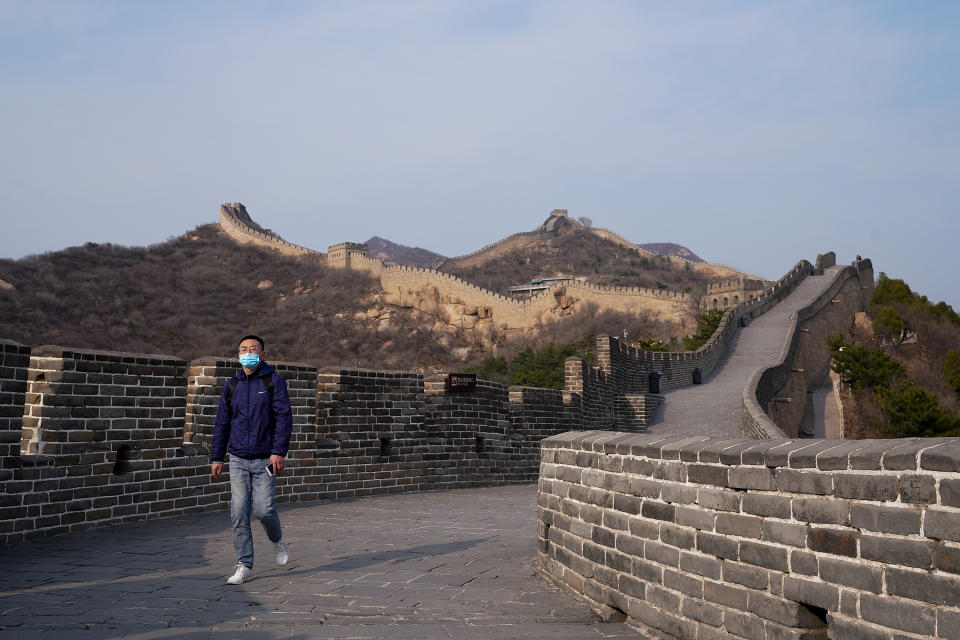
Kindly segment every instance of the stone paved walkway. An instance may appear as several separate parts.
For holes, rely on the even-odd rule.
[[[281,516],[292,556],[288,566],[274,566],[272,548],[257,523],[254,528],[257,557],[253,579],[238,587],[224,584],[235,563],[229,519],[226,511],[105,528],[0,548],[0,637],[27,640],[42,638],[219,639],[338,638],[551,639],[627,638],[658,640],[663,636],[617,623],[605,623],[583,603],[533,573],[536,547],[536,486],[527,485],[364,498],[352,501],[281,506]]]
[[[758,369],[776,364],[785,342],[790,315],[813,301],[831,282],[838,267],[825,270],[825,275],[806,277],[788,297],[737,333],[727,353],[704,383],[665,391],[665,401],[659,408],[646,433],[668,435],[672,434],[739,437],[739,426],[741,415],[741,395],[751,375]]]

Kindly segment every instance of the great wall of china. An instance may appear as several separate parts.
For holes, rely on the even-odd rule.
[[[341,243],[330,246],[325,254],[286,241],[258,229],[241,203],[229,203],[221,206],[219,223],[222,230],[238,242],[258,245],[292,256],[313,255],[332,267],[362,270],[379,279],[388,304],[418,309],[444,318],[452,328],[500,332],[520,332],[591,305],[601,309],[630,312],[642,309],[655,312],[660,319],[674,323],[686,334],[696,327],[697,299],[685,293],[645,288],[605,287],[581,283],[559,284],[522,301],[486,289],[436,269],[384,264],[381,260],[368,257],[364,244]],[[526,244],[538,237],[537,232],[517,233],[472,254],[448,260],[468,264],[471,259],[520,244]],[[718,264],[688,263],[723,277],[740,277],[742,273]],[[636,246],[617,236],[617,242],[631,248]]]
[[[779,397],[801,393],[807,371],[822,364],[822,336],[847,328],[873,287],[873,269],[868,259],[837,270],[820,295],[792,317],[779,363],[757,371],[744,390],[739,433],[724,438],[640,435],[653,372],[667,388],[692,384],[694,369],[707,376],[743,326],[783,301],[808,277],[834,265],[833,254],[822,254],[815,264],[802,260],[763,294],[729,309],[711,340],[694,353],[644,353],[608,336],[598,336],[598,366],[568,359],[563,390],[508,387],[479,380],[474,392],[447,392],[441,379],[416,373],[340,369],[320,371],[300,363],[272,362],[288,383],[295,419],[287,472],[278,481],[278,500],[287,502],[538,481],[538,566],[542,574],[610,616],[621,615],[682,640],[911,640],[960,638],[960,438],[843,441],[794,439],[796,416],[780,411]],[[0,544],[108,525],[227,508],[230,483],[209,476],[208,448],[220,388],[238,366],[232,358],[210,357],[188,362],[169,356],[25,345],[0,339]],[[357,258],[343,245],[342,260]]]

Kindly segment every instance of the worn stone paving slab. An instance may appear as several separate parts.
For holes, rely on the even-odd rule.
[[[664,636],[618,623],[605,623],[584,603],[536,575],[536,486],[518,486],[393,495],[348,501],[279,506],[291,554],[290,564],[278,568],[273,562],[272,547],[257,524],[254,528],[256,556],[253,579],[238,587],[224,584],[235,564],[229,518],[225,511],[106,528],[0,547],[0,638],[121,638],[137,640],[167,639],[382,638],[512,638],[561,640],[567,638],[628,638],[659,640]]]

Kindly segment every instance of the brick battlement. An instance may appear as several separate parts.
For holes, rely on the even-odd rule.
[[[900,639],[957,638],[960,618],[960,439],[843,440],[744,440],[698,437],[647,436],[609,432],[572,432],[548,438],[543,444],[538,506],[539,565],[544,574],[608,612],[619,610],[634,620],[680,638]]]
[[[169,356],[27,346],[0,339],[0,544],[103,525],[179,515],[228,506],[228,479],[213,482],[209,474],[209,445],[222,386],[238,367],[233,359],[209,357],[188,362]],[[472,393],[447,393],[442,380],[417,373],[342,369],[321,371],[299,363],[271,362],[288,384],[293,412],[293,426],[287,471],[278,480],[278,499],[285,502],[346,498],[387,493],[532,482],[537,478],[540,440],[580,424],[579,405],[564,392],[504,386],[480,380]]]

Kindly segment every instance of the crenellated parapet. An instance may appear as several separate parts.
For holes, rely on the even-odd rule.
[[[848,266],[836,268],[833,263],[824,269],[832,269],[833,276],[829,286],[815,299],[791,316],[786,341],[775,366],[756,371],[743,391],[741,403],[742,407],[741,432],[747,437],[765,438],[774,437],[797,437],[801,432],[801,421],[804,415],[808,389],[816,382],[815,377],[828,369],[832,356],[825,339],[852,325],[855,314],[868,309],[874,281],[872,264],[869,259],[858,259]]]
[[[814,271],[809,261],[801,260],[783,277],[756,297],[727,310],[715,332],[705,344],[693,352],[667,352],[649,351],[628,345],[614,337],[603,335],[597,337],[597,364],[595,373],[584,365],[580,367],[568,363],[565,375],[565,389],[582,393],[584,406],[612,407],[616,397],[622,402],[641,395],[646,395],[649,401],[651,374],[657,375],[657,387],[662,390],[691,385],[695,380],[707,378],[728,349],[737,329],[767,311],[792,292],[801,281]],[[611,423],[607,412],[585,413],[585,426],[592,428],[603,428]],[[591,380],[603,380],[601,385]]]
[[[240,203],[228,203],[221,205],[219,225],[224,232],[236,241],[242,244],[252,244],[275,250],[283,254],[296,256],[309,255],[326,259],[325,254],[285,241],[277,235],[256,225],[249,216],[244,205]]]
[[[0,544],[106,525],[225,509],[229,502],[229,461],[223,478],[214,481],[210,475],[210,441],[223,386],[239,367],[234,358],[206,357],[187,362],[172,356],[75,349],[52,346],[31,347],[0,339],[0,445]],[[286,472],[278,478],[278,501],[289,502],[536,481],[541,439],[575,428],[582,422],[578,397],[556,390],[509,387],[481,380],[471,392],[447,392],[441,378],[414,371],[383,371],[316,368],[296,362],[270,362],[287,384],[294,417]]]
[[[538,497],[538,570],[544,575],[584,598],[607,617],[617,615],[677,638],[903,639],[952,638],[960,627],[960,464],[960,439],[832,440],[747,439],[641,435],[608,431],[571,431],[543,441]]]

